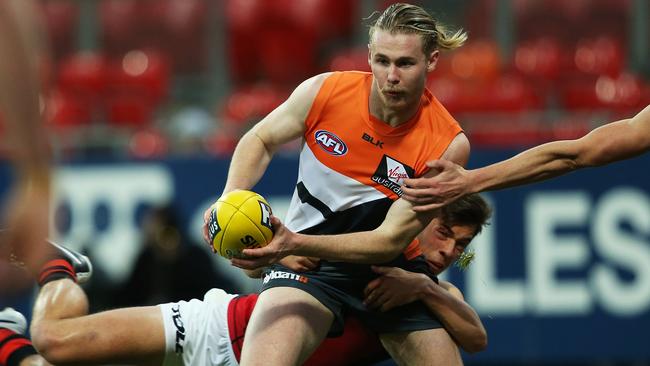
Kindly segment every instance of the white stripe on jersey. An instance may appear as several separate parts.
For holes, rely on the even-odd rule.
[[[310,194],[327,205],[332,212],[345,210],[370,201],[386,198],[385,194],[370,186],[363,184],[356,180],[331,169],[319,161],[307,145],[303,144],[300,156],[298,182],[303,182]],[[314,226],[324,221],[323,215],[310,205],[300,201],[297,191],[295,189],[285,220],[285,225],[292,231],[300,231]]]

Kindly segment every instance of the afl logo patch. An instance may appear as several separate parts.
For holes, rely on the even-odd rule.
[[[334,134],[328,131],[323,130],[315,131],[315,139],[317,143],[323,150],[332,155],[339,156],[345,155],[347,152],[347,147],[345,143],[338,137]]]

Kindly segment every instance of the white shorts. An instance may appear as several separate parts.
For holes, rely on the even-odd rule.
[[[159,305],[163,318],[166,342],[166,353],[163,366],[188,366],[192,365],[219,366],[238,366],[232,347],[229,335],[227,316],[227,311],[230,300],[236,296],[227,293],[220,289],[213,289],[205,293],[203,301],[195,299]]]

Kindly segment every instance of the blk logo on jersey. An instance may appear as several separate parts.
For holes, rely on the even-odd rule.
[[[415,173],[414,169],[409,166],[398,161],[386,155],[384,155],[376,171],[371,179],[375,182],[391,190],[399,196],[403,195],[402,194],[401,184],[402,186],[404,179],[413,177]]]
[[[328,131],[323,130],[315,131],[315,139],[318,144],[323,150],[332,155],[339,156],[345,155],[347,152],[347,146],[339,137],[332,133]]]
[[[362,136],[362,139],[365,141],[369,142],[369,143],[378,147],[381,149],[383,149],[383,141],[377,139],[375,142],[375,138],[367,133],[364,132]]]

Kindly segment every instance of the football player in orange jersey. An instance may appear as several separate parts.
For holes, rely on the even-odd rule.
[[[376,17],[369,29],[368,61],[372,72],[335,72],[318,75],[301,83],[286,101],[264,118],[242,137],[233,155],[224,191],[253,188],[265,171],[274,153],[284,143],[302,138],[298,180],[284,225],[274,218],[275,238],[264,248],[243,250],[247,258],[232,258],[233,265],[249,270],[266,267],[265,281],[248,329],[242,355],[242,365],[301,365],[327,335],[334,336],[342,331],[343,313],[354,313],[371,329],[379,333],[387,350],[400,364],[461,364],[458,351],[440,321],[419,301],[382,313],[370,311],[363,303],[363,289],[376,275],[370,266],[380,264],[425,273],[436,280],[413,239],[434,216],[430,212],[416,213],[409,202],[399,199],[403,179],[426,175],[426,161],[443,158],[465,165],[469,156],[469,142],[458,123],[426,87],[427,76],[435,70],[440,52],[460,47],[468,37],[464,31],[450,31],[421,7],[397,2]],[[279,263],[281,258],[290,254],[321,259],[316,269],[298,274]],[[205,240],[210,243],[209,233],[204,226]],[[436,352],[431,352],[430,344],[437,344]]]

